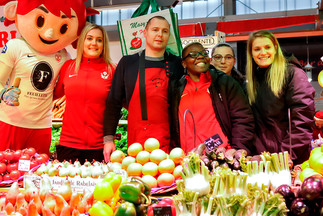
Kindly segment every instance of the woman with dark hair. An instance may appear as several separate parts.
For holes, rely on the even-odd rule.
[[[271,32],[264,30],[260,30],[250,34],[247,46],[247,63],[246,67],[247,89],[250,104],[253,110],[255,118],[257,136],[255,145],[259,154],[264,151],[273,152],[291,151],[291,157],[295,164],[301,163],[309,158],[312,135],[312,130],[313,118],[315,109],[314,106],[314,98],[315,90],[309,82],[305,72],[294,64],[287,60],[284,56],[277,39]]]
[[[196,145],[204,142],[213,146],[231,147],[237,149],[246,149],[249,155],[252,153],[253,146],[254,126],[254,118],[246,97],[241,87],[234,79],[210,65],[210,60],[208,53],[200,43],[195,42],[186,46],[182,52],[182,64],[187,72],[180,80],[174,81],[171,86],[171,99],[172,125],[172,140],[174,140],[176,146],[179,146],[187,152],[192,150]]]
[[[222,42],[214,46],[211,52],[211,61],[210,63],[217,69],[222,71],[228,75],[232,76],[236,81],[240,84],[244,91],[246,91],[246,84],[245,79],[243,76],[234,66],[236,62],[236,58],[233,47],[230,44]]]

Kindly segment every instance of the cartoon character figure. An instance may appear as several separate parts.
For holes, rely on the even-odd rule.
[[[98,14],[98,11],[85,7],[84,0],[20,0],[16,1],[0,0],[0,5],[5,5],[4,12],[6,19],[4,24],[7,26],[14,23],[22,37],[9,40],[3,49],[0,55],[0,128],[1,133],[0,140],[0,150],[4,150],[8,148],[15,150],[30,147],[34,147],[39,153],[43,152],[48,153],[51,139],[51,109],[52,105],[53,91],[60,69],[64,62],[70,58],[65,47],[72,43],[76,45],[75,41],[85,25],[87,15]],[[13,86],[15,78],[20,78],[20,86]]]

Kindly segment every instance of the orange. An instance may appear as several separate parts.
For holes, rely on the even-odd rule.
[[[131,163],[127,168],[127,172],[128,176],[139,176],[139,178],[142,174],[142,165],[138,163]]]
[[[173,173],[175,166],[175,162],[174,164],[173,160],[169,159],[164,159],[166,160],[161,161],[158,166],[158,169],[159,173]]]
[[[177,147],[173,149],[172,149],[169,155],[169,158],[173,160],[175,164],[180,164],[184,157],[185,157],[185,153],[184,152],[181,148]]]
[[[150,153],[147,151],[142,151],[138,153],[136,157],[136,162],[137,162],[143,165],[147,163],[148,161],[149,163],[150,157]]]
[[[157,179],[157,183],[158,187],[170,186],[171,185],[175,182],[175,178],[172,174],[168,173],[162,173]]]
[[[127,153],[129,156],[136,157],[139,152],[143,150],[143,148],[141,144],[139,143],[134,143],[130,145],[127,150]]]
[[[151,152],[156,149],[159,149],[160,145],[159,141],[155,138],[149,138],[145,141],[144,145],[144,149],[149,152]]]
[[[158,165],[152,162],[150,162],[146,163],[144,166],[143,164],[142,173],[143,175],[147,175],[156,176],[158,173]]]
[[[156,163],[157,165],[163,160],[167,158],[167,155],[164,151],[160,149],[157,149],[153,150],[150,154],[150,161]]]
[[[124,151],[123,153],[121,150],[117,150],[113,152],[112,153],[110,157],[110,161],[113,162],[123,163],[122,162],[122,161],[125,157]]]

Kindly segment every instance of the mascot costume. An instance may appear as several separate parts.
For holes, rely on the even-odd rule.
[[[75,48],[75,42],[86,22],[86,17],[89,15],[98,14],[98,11],[85,7],[84,0],[20,0],[16,1],[0,0],[0,5],[4,5],[5,23],[6,26],[15,23],[18,30],[22,37],[9,40],[3,49],[0,55],[0,144],[0,150],[10,149],[15,150],[33,147],[39,153],[49,153],[49,149],[51,141],[51,132],[53,91],[60,69],[64,62],[70,58],[65,47],[72,43]]]

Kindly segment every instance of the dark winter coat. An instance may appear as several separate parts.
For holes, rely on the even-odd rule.
[[[294,64],[289,64],[288,69],[288,75],[287,80],[279,97],[276,97],[270,89],[265,80],[265,77],[267,72],[260,69],[255,71],[256,78],[259,83],[257,89],[257,94],[255,102],[252,106],[255,118],[257,139],[255,143],[258,155],[259,154],[264,151],[273,152],[280,152],[292,150],[292,158],[295,164],[301,163],[309,158],[312,135],[313,116],[315,111],[314,100],[315,90],[309,82],[305,72]]]
[[[211,75],[211,84],[209,88],[210,96],[212,100],[213,108],[217,119],[224,133],[227,137],[232,148],[240,149],[242,148],[247,150],[248,154],[251,154],[254,148],[253,144],[254,136],[254,119],[251,108],[243,91],[239,84],[231,76],[227,75],[221,71],[217,70],[211,65],[209,71]],[[171,126],[171,137],[175,146],[180,146],[180,135],[178,111],[181,97],[187,82],[185,74],[180,80],[172,82],[170,91],[172,96],[171,95],[170,107],[172,116],[171,117],[172,121]]]

